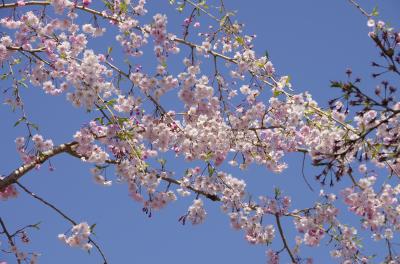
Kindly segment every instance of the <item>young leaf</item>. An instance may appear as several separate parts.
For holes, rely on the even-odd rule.
[[[21,122],[26,121],[26,117],[21,117],[20,119],[15,122],[14,127],[18,126]]]

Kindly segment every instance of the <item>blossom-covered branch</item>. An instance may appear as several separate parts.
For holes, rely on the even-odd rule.
[[[245,34],[244,25],[232,20],[234,13],[228,11],[221,0],[218,14],[209,8],[206,1],[169,1],[178,11],[188,15],[183,20],[181,36],[168,32],[168,17],[157,12],[148,23],[141,22],[148,12],[145,0],[134,1],[124,0],[104,1],[104,5],[87,0],[54,0],[50,1],[21,1],[0,4],[0,9],[11,10],[13,14],[0,18],[0,26],[7,28],[0,39],[0,64],[9,66],[3,78],[13,86],[5,91],[6,101],[13,109],[20,108],[23,115],[15,124],[26,123],[28,136],[16,138],[17,151],[24,164],[0,181],[0,198],[7,199],[17,197],[16,184],[33,197],[51,208],[68,220],[74,227],[58,237],[68,245],[90,250],[91,228],[86,222],[77,223],[53,206],[30,191],[18,181],[23,175],[59,154],[66,153],[94,165],[91,172],[96,183],[106,187],[112,185],[114,179],[105,172],[114,167],[116,181],[126,183],[130,197],[142,205],[143,213],[149,216],[181,197],[194,196],[193,202],[179,220],[183,224],[189,221],[194,225],[204,222],[207,216],[204,200],[217,201],[230,220],[232,228],[242,230],[248,243],[267,245],[268,263],[278,263],[281,253],[285,252],[292,263],[312,262],[310,258],[301,257],[300,250],[302,246],[318,247],[326,237],[332,249],[330,254],[342,263],[367,263],[372,256],[360,248],[358,228],[368,230],[376,241],[384,240],[388,255],[381,258],[389,263],[396,262],[394,236],[400,229],[398,176],[400,172],[400,104],[395,96],[397,89],[387,81],[382,81],[372,94],[361,89],[361,80],[353,77],[351,70],[347,70],[347,82],[333,81],[331,85],[339,90],[340,96],[331,100],[327,109],[320,107],[309,92],[295,93],[288,75],[278,75],[268,55],[257,56],[253,42],[255,36]],[[300,153],[311,158],[312,165],[322,168],[316,178],[317,184],[334,186],[346,176],[350,180],[339,190],[332,188],[332,193],[322,192],[306,209],[292,209],[292,199],[277,187],[272,195],[254,196],[247,191],[247,177],[234,176],[237,167],[244,172],[249,166],[259,165],[274,173],[280,173],[288,167],[285,157],[294,151]],[[32,125],[24,111],[20,88],[29,85],[41,87],[44,93],[53,96],[64,94],[73,106],[81,108],[95,115],[73,135],[73,141],[58,146],[31,131]],[[367,17],[371,40],[378,46],[383,62],[374,62],[372,66],[383,71],[372,74],[374,79],[391,72],[398,77],[400,58],[398,53],[400,34],[382,22],[373,20],[376,12],[368,13],[354,1],[349,0]],[[114,35],[118,46],[102,50],[91,48],[91,43],[104,37],[106,31]],[[354,218],[361,221],[360,227],[345,224],[338,209],[340,200],[352,213]],[[291,219],[298,234],[293,248],[281,222],[282,217]],[[169,153],[186,160],[183,168],[168,165]],[[146,50],[145,45],[153,49],[146,56],[154,58],[154,64],[138,64]],[[276,229],[283,244],[280,250],[274,249]],[[377,182],[380,169],[391,177]],[[166,93],[175,99],[174,105],[165,103]],[[221,169],[225,162],[233,173]],[[178,57],[183,54],[182,64],[176,63]],[[52,6],[54,13],[48,11],[46,6]],[[314,183],[306,182],[311,191]],[[42,12],[32,12],[37,6]],[[301,174],[305,180],[304,167]]]

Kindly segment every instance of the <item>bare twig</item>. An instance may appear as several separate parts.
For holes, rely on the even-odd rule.
[[[38,223],[34,224],[30,224],[23,227],[17,230],[12,234],[11,233],[11,237],[13,237],[20,233],[26,229],[30,228],[34,228],[38,229],[40,227],[38,227],[40,223],[39,221]]]
[[[314,190],[308,181],[305,175],[304,170],[305,164],[306,152],[303,152],[302,167],[302,176],[306,184],[311,191],[314,192]]]
[[[349,0],[349,2],[355,6],[362,14],[369,18],[372,16],[372,15],[364,10],[357,2],[353,0]]]

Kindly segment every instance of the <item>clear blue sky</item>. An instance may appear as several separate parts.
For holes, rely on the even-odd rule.
[[[220,212],[218,203],[206,202],[208,217],[203,225],[192,227],[178,223],[178,218],[185,213],[193,198],[179,200],[165,209],[156,213],[149,219],[141,210],[141,206],[129,198],[126,184],[115,184],[110,188],[104,188],[94,184],[89,171],[90,166],[65,155],[51,159],[56,171],[50,173],[45,164],[41,170],[29,173],[20,181],[25,185],[63,210],[77,222],[84,221],[97,224],[95,238],[105,251],[110,263],[174,263],[178,264],[223,263],[264,263],[266,246],[250,246],[243,238],[243,233],[232,230],[229,226],[228,217]],[[292,75],[294,90],[301,92],[308,89],[322,106],[334,95],[329,86],[330,80],[345,79],[344,70],[350,66],[356,75],[367,78],[370,74],[370,61],[378,57],[373,44],[368,37],[365,17],[345,0],[328,1],[252,0],[226,0],[227,8],[239,11],[236,18],[246,24],[246,34],[257,34],[256,50],[259,55],[267,50],[279,73]],[[57,235],[69,229],[69,224],[49,209],[23,193],[19,198],[0,203],[0,214],[12,231],[24,225],[41,221],[41,231],[30,231],[31,243],[26,249],[41,253],[40,263],[100,263],[101,259],[95,251],[90,255],[82,250],[67,247],[57,239]],[[40,89],[30,87],[22,92],[29,117],[40,125],[41,133],[58,144],[72,139],[72,134],[91,118],[81,109],[75,109],[65,100],[65,96],[55,97],[44,95]],[[241,174],[246,179],[249,189],[256,195],[272,193],[274,186],[280,186],[283,191],[293,197],[294,207],[308,204],[317,195],[308,191],[299,171],[301,164],[301,155],[292,155],[288,158],[289,169],[278,176],[262,168],[253,167]],[[1,156],[0,174],[6,175],[19,165],[20,161],[15,149],[14,138],[25,135],[23,128],[12,128],[17,117],[3,104],[0,108]],[[396,27],[400,27],[400,2],[395,0],[377,1],[364,0],[360,2],[368,11],[377,5],[382,18]],[[150,0],[148,5],[149,17],[158,12],[169,14],[169,29],[179,35],[183,16],[178,14],[164,1]],[[317,263],[333,263],[324,244],[314,251],[304,249],[302,256],[319,257]],[[0,259],[14,264],[15,256],[0,253]],[[308,165],[306,172],[310,180],[316,173]],[[290,234],[292,227],[292,222],[284,222]],[[104,48],[105,42],[95,43],[95,48]],[[281,243],[277,236],[274,248],[281,248]],[[0,17],[8,15],[9,11],[0,10]],[[283,263],[287,262],[287,255],[283,253]],[[318,189],[317,183],[313,182],[313,186]],[[110,170],[111,179],[114,171]],[[373,82],[368,88],[374,87]],[[179,167],[177,162],[172,164]]]

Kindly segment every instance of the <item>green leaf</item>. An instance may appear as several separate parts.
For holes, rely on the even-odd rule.
[[[208,153],[204,155],[204,161],[208,162],[212,157],[212,152],[208,152]]]
[[[104,125],[104,117],[98,117],[93,120],[97,121],[102,125]]]
[[[237,38],[236,36],[236,40],[240,45],[244,46],[245,44],[243,37],[238,36]]]
[[[128,5],[124,2],[126,1],[121,1],[120,4],[120,9],[122,13],[126,13],[128,9]]]
[[[183,12],[184,9],[186,5],[186,2],[183,2],[182,4],[178,6],[177,11],[179,12]]]
[[[112,4],[105,0],[102,0],[105,5],[109,10],[113,10],[113,8]]]
[[[276,90],[273,92],[273,96],[276,97],[277,97],[282,94],[282,91]]]
[[[40,230],[40,226],[41,222],[39,222],[37,223],[32,225],[32,227],[38,230]]]
[[[208,5],[207,5],[205,0],[201,1],[198,5],[204,7],[202,8],[208,9],[209,8]]]
[[[371,14],[373,16],[378,16],[379,14],[378,9],[377,11],[377,7],[374,7]]]
[[[18,58],[13,61],[13,65],[21,63],[21,59],[19,58]]]
[[[26,117],[21,117],[20,119],[15,122],[14,127],[18,126],[21,122],[26,121]]]
[[[223,27],[225,24],[227,20],[230,16],[234,16],[235,14],[231,12],[226,13],[221,19],[220,22],[220,27]]]
[[[214,174],[215,170],[215,168],[213,168],[209,163],[208,165],[208,173],[210,177]]]
[[[331,87],[334,88],[342,88],[343,84],[341,82],[335,81],[331,81]]]
[[[269,54],[267,50],[265,50],[265,55],[268,60],[269,60]]]
[[[95,223],[91,225],[90,228],[90,232],[93,233],[93,231],[97,224]]]
[[[225,15],[221,18],[220,23],[220,27],[223,27],[224,26],[226,21],[228,17],[228,15]]]
[[[129,118],[123,117],[119,117],[117,118],[119,125],[123,126],[124,122],[130,121],[129,120]]]
[[[22,81],[20,80],[18,81],[17,82],[17,83],[25,87],[26,88],[28,88],[28,85]]]
[[[95,165],[96,168],[100,170],[103,170],[109,167],[109,165]]]
[[[111,106],[112,106],[116,104],[116,99],[112,99],[108,101],[107,100],[106,105]]]
[[[111,53],[113,49],[111,46],[109,48],[108,46],[107,53],[107,54],[111,54]]]
[[[39,131],[39,129],[38,125],[34,124],[35,123],[28,122],[27,125],[33,128],[38,131]]]
[[[275,196],[275,198],[278,198],[281,194],[281,190],[280,189],[276,187],[274,190]]]
[[[161,158],[157,160],[160,164],[163,168],[164,167],[167,161],[166,160],[166,159]]]

